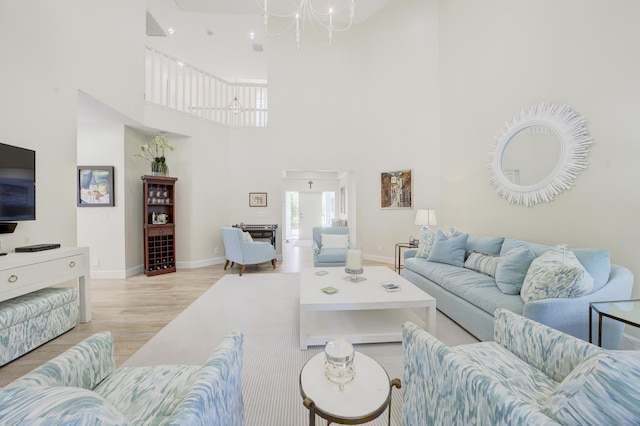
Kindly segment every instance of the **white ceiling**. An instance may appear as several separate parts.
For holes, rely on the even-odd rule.
[[[216,13],[250,15],[262,15],[261,7],[264,3],[264,0],[174,0],[179,10],[204,13]],[[356,10],[354,18],[356,23],[360,23],[364,22],[372,16],[381,8],[391,0],[355,0]],[[268,10],[278,13],[285,13],[292,10],[291,4],[298,5],[301,0],[268,0]],[[346,0],[310,0],[315,9],[324,12],[328,11],[330,7],[334,7],[339,4],[344,4]]]
[[[163,30],[174,27],[175,33],[166,37],[147,37],[148,44],[197,67],[230,81],[266,81],[267,77],[269,37],[264,33],[262,12],[255,0],[148,0],[147,9]],[[355,22],[360,23],[366,21],[392,0],[355,0]],[[291,4],[301,0],[268,0],[269,10],[281,12],[292,10]],[[330,4],[335,6],[336,0],[312,0],[313,6],[320,10],[328,10]],[[310,37],[303,40],[303,50],[305,43],[318,43]],[[262,52],[256,51],[254,44],[264,48]],[[339,36],[334,38],[334,43],[339,43]],[[250,39],[250,33],[254,33],[256,38]],[[292,50],[296,49],[292,36]]]

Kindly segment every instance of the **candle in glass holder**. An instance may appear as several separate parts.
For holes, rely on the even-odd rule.
[[[347,251],[346,268],[352,270],[358,270],[362,268],[362,253],[360,249],[354,248],[349,248]]]

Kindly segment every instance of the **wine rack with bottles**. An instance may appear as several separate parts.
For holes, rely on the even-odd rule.
[[[141,178],[143,182],[144,228],[144,271],[147,276],[157,275],[176,271],[175,211],[175,183],[178,179],[174,177],[145,175]]]

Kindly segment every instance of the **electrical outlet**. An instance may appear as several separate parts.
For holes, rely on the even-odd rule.
[[[379,252],[383,251],[382,250],[381,246],[377,246],[377,251]]]
[[[214,249],[214,254],[219,254],[219,249],[220,248],[216,247]]]
[[[98,257],[94,257],[93,259],[93,263],[92,265],[96,267],[100,265],[99,259]]]

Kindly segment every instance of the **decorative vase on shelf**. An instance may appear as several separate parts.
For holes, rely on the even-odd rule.
[[[139,153],[134,154],[134,155],[147,161],[151,164],[151,175],[156,176],[166,176],[168,173],[168,168],[165,156],[165,151],[169,150],[173,151],[174,149],[170,144],[169,139],[163,135],[156,135],[151,143],[144,143],[141,147]]]
[[[154,162],[151,163],[152,175],[157,176],[166,176],[168,172],[168,167],[167,165],[164,157],[158,157],[154,158]]]

